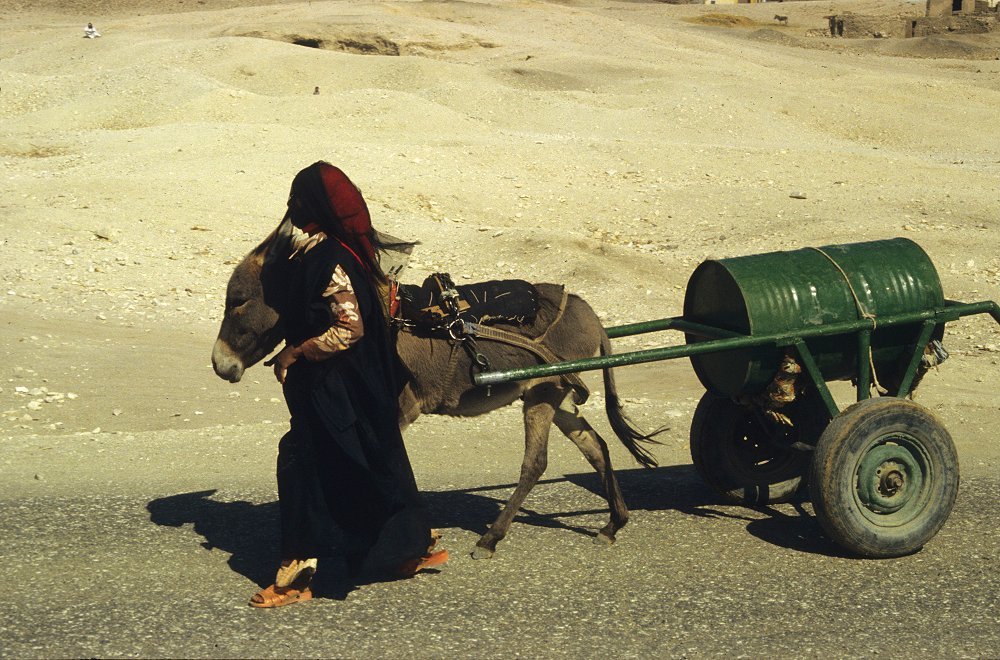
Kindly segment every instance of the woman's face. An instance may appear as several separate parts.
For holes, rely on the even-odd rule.
[[[293,225],[306,233],[310,236],[314,235],[320,231],[318,223],[311,219],[305,211],[301,202],[298,198],[293,195],[289,198],[288,205],[288,215]]]

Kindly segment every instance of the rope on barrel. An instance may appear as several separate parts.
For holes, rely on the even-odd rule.
[[[839,271],[847,285],[852,295],[857,308],[862,318],[869,319],[872,323],[872,332],[877,328],[877,317],[868,311],[862,303],[853,286],[848,275],[845,271],[831,256],[821,249],[816,247],[809,248],[814,250],[828,259],[833,266]],[[868,354],[869,362],[871,371],[873,384],[878,392],[884,395],[889,391],[882,387],[877,378],[872,349],[869,344]]]

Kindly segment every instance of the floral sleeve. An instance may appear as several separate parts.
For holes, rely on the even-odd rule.
[[[300,348],[305,358],[311,361],[323,361],[348,348],[360,339],[364,331],[353,286],[345,271],[338,265],[334,270],[329,284],[323,295],[324,300],[330,305],[334,320],[333,325],[323,334],[307,340],[301,344]]]

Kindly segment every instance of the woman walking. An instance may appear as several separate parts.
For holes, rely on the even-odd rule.
[[[282,386],[291,417],[291,430],[280,440],[277,472],[281,533],[281,562],[274,584],[253,595],[250,606],[275,607],[312,598],[310,583],[320,557],[342,556],[353,576],[378,579],[403,578],[448,561],[447,551],[434,551],[427,510],[421,501],[398,426],[399,369],[378,289],[388,281],[379,264],[378,243],[363,196],[341,169],[320,161],[300,171],[293,180],[286,217],[309,237],[293,256],[291,286],[282,311],[286,346],[269,362]]]

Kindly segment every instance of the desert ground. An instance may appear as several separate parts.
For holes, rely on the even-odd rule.
[[[405,434],[414,467],[454,558],[443,572],[264,614],[244,607],[275,561],[273,454],[288,420],[278,385],[261,365],[233,385],[216,378],[209,363],[231,269],[281,218],[294,172],[320,158],[340,166],[364,191],[378,229],[419,243],[404,281],[447,270],[460,282],[508,277],[563,283],[590,302],[607,326],[680,314],[688,276],[705,259],[904,236],[928,252],[951,300],[1000,300],[1000,41],[997,33],[904,40],[850,40],[820,36],[828,14],[852,11],[902,17],[922,15],[923,2],[833,0],[714,7],[621,1],[506,1],[2,0],[0,36],[0,555],[10,593],[0,625],[0,656],[557,656],[856,655],[889,652],[895,643],[924,656],[1000,656],[1000,447],[1000,327],[983,315],[952,324],[944,340],[952,358],[926,378],[916,398],[943,420],[958,446],[963,482],[953,519],[925,549],[912,557],[876,562],[838,557],[805,509],[782,506],[764,512],[719,505],[690,469],[687,429],[702,388],[685,360],[618,370],[629,413],[644,428],[667,424],[655,471],[640,471],[620,446],[611,448],[635,516],[612,548],[596,549],[583,532],[600,528],[607,513],[575,448],[554,435],[548,472],[492,561],[473,561],[467,553],[517,479],[521,445],[517,407],[475,419],[421,418]],[[608,438],[597,376],[586,376],[598,394],[583,410]],[[677,337],[650,335],[615,341],[617,351],[657,346]],[[103,36],[82,38],[88,20]]]

